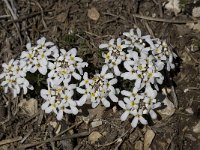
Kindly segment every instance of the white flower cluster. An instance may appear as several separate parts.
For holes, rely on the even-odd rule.
[[[24,88],[23,89],[25,95],[27,93],[27,89],[34,90],[33,86],[29,84],[29,82],[26,78],[27,71],[28,72],[34,73],[38,70],[42,75],[46,75],[47,73],[49,63],[52,63],[48,60],[51,55],[55,53],[55,46],[53,47],[54,44],[51,42],[44,42],[47,40],[43,37],[37,41],[37,45],[35,46],[31,46],[31,42],[26,45],[26,50],[22,52],[20,56],[17,60],[11,59],[9,63],[7,64],[2,64],[3,70],[3,71],[0,75],[0,79],[4,79],[1,85],[4,89],[5,93],[7,93],[9,89],[12,93],[15,98],[20,92],[20,88]]]
[[[24,94],[26,94],[28,89],[34,90],[33,89],[26,77],[27,72],[35,73],[39,73],[43,75],[47,75],[47,89],[42,89],[40,92],[41,97],[46,101],[42,104],[42,109],[47,113],[53,112],[56,116],[57,120],[61,120],[65,114],[78,114],[79,110],[78,108],[87,103],[91,104],[92,108],[97,107],[100,103],[106,107],[110,107],[112,101],[120,106],[125,111],[121,116],[121,120],[123,121],[127,119],[130,114],[133,118],[131,125],[135,128],[138,123],[146,125],[148,116],[155,120],[157,116],[155,109],[160,107],[161,103],[156,98],[159,91],[159,85],[163,84],[164,79],[163,70],[169,71],[175,67],[173,60],[176,56],[168,47],[166,43],[161,41],[158,39],[154,39],[149,36],[142,36],[140,29],[131,29],[130,32],[125,32],[123,38],[111,39],[108,43],[99,45],[99,48],[107,50],[107,53],[103,53],[102,55],[105,60],[105,64],[103,65],[100,73],[93,74],[83,71],[84,67],[88,67],[88,63],[83,61],[84,60],[77,56],[77,50],[74,48],[67,51],[63,49],[60,49],[51,42],[47,42],[44,37],[38,40],[36,46],[32,46],[30,42],[26,46],[27,50],[22,52],[20,57],[16,60],[12,60],[7,64],[2,64],[3,71],[0,77],[3,80],[1,84],[6,93],[11,90],[15,98],[20,92],[20,88],[23,88]],[[133,85],[133,89],[122,89],[122,87],[117,87],[117,82],[126,80],[131,82],[129,83]],[[124,100],[119,100],[119,93]]]
[[[158,84],[163,84],[164,77],[161,71],[165,69],[169,71],[175,67],[173,63],[173,58],[177,57],[175,53],[170,50],[165,42],[162,42],[158,39],[153,39],[148,35],[142,37],[140,29],[137,28],[136,30],[132,29],[128,32],[124,32],[123,34],[125,38],[124,39],[118,38],[115,43],[115,39],[111,39],[108,44],[100,44],[99,48],[108,50],[108,53],[103,53],[103,57],[105,58],[105,63],[108,67],[112,69],[116,76],[120,76],[125,80],[129,80],[134,83],[134,88],[130,91],[122,90],[121,94],[126,97],[118,102],[119,106],[125,110],[121,117],[122,121],[126,120],[130,113],[134,118],[131,124],[135,128],[139,122],[143,124],[147,124],[147,120],[143,116],[150,114],[152,119],[156,119],[157,116],[154,110],[155,109],[161,106],[161,103],[156,101],[157,92],[159,88]],[[120,71],[125,70],[127,71]]]
[[[31,43],[28,43],[26,46],[27,50],[22,52],[20,58],[20,60],[24,61],[26,63],[27,71],[31,71],[29,72],[34,73],[38,70],[42,75],[46,75],[48,67],[48,58],[51,54],[55,53],[55,47],[53,47],[54,43],[50,42],[44,42],[47,40],[43,37],[37,41],[37,45],[35,46],[31,46]]]
[[[81,80],[81,75],[83,75],[83,68],[89,65],[87,64],[89,63],[83,62],[81,58],[76,56],[77,52],[78,51],[74,48],[68,51],[67,51],[63,49],[60,49],[60,54],[59,51],[54,49],[54,55],[49,64],[49,67],[50,71],[48,74],[47,82],[48,84],[48,90],[42,89],[41,92],[41,96],[47,101],[42,105],[42,109],[47,113],[54,112],[57,116],[57,120],[61,120],[63,117],[64,113],[68,114],[72,114],[76,115],[78,112],[77,106],[77,102],[73,99],[74,93],[74,89],[76,89],[76,84],[71,84],[72,77],[77,80]]]
[[[74,90],[76,88],[76,84],[69,84],[73,78],[77,80],[81,80],[83,73],[83,68],[89,65],[81,59],[82,58],[77,57],[77,50],[74,48],[68,51],[63,49],[59,49],[51,42],[46,42],[46,38],[42,37],[37,42],[37,46],[32,46],[30,42],[26,46],[26,50],[21,53],[20,57],[16,60],[12,59],[8,64],[3,63],[3,71],[0,75],[0,79],[3,79],[1,85],[4,89],[6,94],[10,89],[13,94],[15,98],[20,92],[20,88],[23,88],[25,95],[27,92],[27,88],[33,90],[33,86],[29,84],[29,82],[26,78],[27,72],[35,73],[39,73],[43,75],[48,75],[47,81],[48,89],[42,89],[40,93],[41,93],[41,97],[47,101],[42,105],[42,109],[47,113],[53,112],[57,115],[57,119],[61,120],[64,112],[68,114],[77,114],[78,112],[77,106],[77,102],[73,100]]]
[[[63,113],[72,114],[76,115],[78,112],[77,105],[75,101],[73,100],[74,90],[76,88],[76,84],[69,84],[70,80],[64,82],[64,85],[61,84],[62,80],[58,81],[52,85],[49,80],[50,79],[47,79],[48,85],[48,89],[42,89],[41,92],[41,97],[47,102],[43,103],[42,108],[47,113],[54,112],[57,116],[57,120],[61,120],[63,117]]]
[[[4,89],[4,92],[7,93],[10,89],[12,93],[15,98],[20,92],[20,88],[23,88],[25,95],[27,92],[27,88],[33,90],[33,86],[30,85],[28,81],[25,77],[26,75],[27,69],[26,65],[24,61],[11,59],[8,64],[3,63],[2,66],[3,67],[3,71],[0,75],[0,79],[4,79],[4,80],[1,84],[1,85]]]
[[[114,77],[112,73],[106,73],[108,69],[107,65],[103,66],[100,74],[95,74],[93,78],[91,79],[88,78],[88,73],[86,72],[84,73],[83,80],[77,88],[77,91],[81,94],[83,95],[77,102],[78,105],[81,106],[84,104],[85,104],[86,100],[90,100],[90,104],[91,103],[93,108],[94,108],[101,102],[106,107],[110,107],[110,103],[108,99],[107,100],[108,96],[113,102],[118,102],[118,99],[115,94],[117,94],[117,89],[116,89],[112,86],[117,83],[117,79],[115,78]],[[79,88],[83,86],[86,88]]]

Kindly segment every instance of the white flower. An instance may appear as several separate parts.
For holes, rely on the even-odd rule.
[[[131,39],[133,45],[140,49],[141,50],[146,44],[142,41],[144,40],[146,42],[153,48],[155,47],[151,38],[150,35],[142,36],[141,31],[139,28],[136,28],[136,34],[134,33],[134,29],[131,29],[130,32],[125,32],[122,34]]]
[[[105,58],[105,61],[106,65],[109,65],[109,68],[113,68],[115,73],[115,75],[119,76],[120,75],[120,71],[118,67],[119,64],[124,60],[125,60],[126,56],[126,53],[124,51],[129,45],[127,44],[125,40],[123,40],[120,38],[119,37],[116,41],[116,45],[115,42],[114,38],[113,40],[112,38],[109,42],[109,44],[102,44],[98,47],[101,48],[105,48],[109,50],[110,51],[106,54],[101,55]]]
[[[87,89],[89,86],[92,82],[93,81],[88,78],[88,73],[86,71],[83,76],[83,81],[80,82],[79,86],[86,86]]]
[[[144,125],[148,124],[147,120],[145,120],[145,118],[143,116],[143,110],[141,109],[137,110],[139,111],[135,110],[130,112],[133,116],[134,114],[134,118],[131,123],[131,125],[134,129],[137,125],[138,123],[139,122]]]
[[[33,73],[34,73],[38,70],[42,75],[46,75],[47,71],[47,61],[45,60],[44,62],[44,59],[38,60],[40,59],[37,59],[33,60],[33,66],[34,67],[30,68],[30,72]]]
[[[56,115],[58,113],[57,108],[59,104],[60,103],[55,101],[55,97],[53,97],[49,100],[48,100],[44,103],[43,103],[41,108],[43,109],[41,110],[45,110],[45,113],[51,113],[53,111]]]
[[[112,56],[112,51],[109,51],[107,54],[103,53],[102,56],[105,60],[106,65],[107,64],[113,59],[115,58]]]
[[[46,38],[45,37],[41,37],[38,41],[37,39],[37,46],[35,47],[35,51],[36,49],[40,49],[45,50],[48,46],[52,46],[55,44],[52,42],[46,42]]]
[[[77,101],[76,101],[78,106],[83,106],[81,105],[85,104],[86,100],[90,98],[90,89],[91,91],[90,87],[89,87],[85,89],[84,89],[77,87],[76,89],[78,93],[82,94],[83,96]]]
[[[138,100],[143,99],[143,96],[142,95],[138,93],[138,90],[135,86],[132,90],[132,92],[124,90],[121,91],[121,94],[125,96],[131,98],[129,99],[134,99]]]
[[[154,110],[155,109],[161,106],[161,104],[159,101],[158,103],[156,99],[157,93],[157,91],[152,89],[153,88],[147,87],[146,87],[145,91],[146,95],[143,101],[145,104],[145,112],[146,114],[149,113],[152,119],[156,119],[157,117],[157,115]]]
[[[121,73],[118,67],[119,64],[121,64],[121,59],[113,59],[109,64],[109,68],[113,68],[114,72],[116,76],[120,76]]]
[[[100,50],[101,49],[106,48],[111,51],[117,46],[114,44],[115,39],[111,39],[108,44],[103,44],[99,45]]]
[[[70,65],[74,64],[78,62],[82,62],[83,61],[80,57],[76,57],[77,51],[75,48],[72,49],[67,52],[67,55],[65,59],[68,60],[69,65]]]

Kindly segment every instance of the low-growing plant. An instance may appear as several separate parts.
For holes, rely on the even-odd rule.
[[[166,42],[150,37],[150,35],[142,36],[140,29],[137,28],[123,33],[123,37],[115,39],[111,39],[109,42],[99,45],[99,49],[104,49],[102,56],[104,60],[104,64],[101,70],[95,74],[88,72],[84,72],[84,68],[88,67],[88,63],[83,61],[80,57],[77,56],[77,49],[73,48],[67,51],[64,49],[60,49],[51,42],[47,42],[44,37],[40,38],[34,46],[29,43],[26,46],[26,50],[21,53],[19,58],[10,60],[8,64],[2,63],[3,71],[0,75],[0,79],[2,79],[1,85],[6,93],[11,92],[15,98],[23,88],[23,94],[27,94],[28,89],[33,90],[34,88],[29,82],[26,77],[27,73],[39,73],[47,77],[46,81],[47,89],[41,89],[40,94],[45,101],[41,107],[46,113],[55,112],[57,120],[61,120],[65,114],[78,114],[80,108],[85,104],[91,104],[92,108],[94,108],[101,104],[106,107],[110,107],[112,102],[124,110],[124,112],[121,116],[121,120],[125,121],[129,115],[133,118],[131,124],[134,129],[138,123],[146,125],[149,122],[143,117],[147,115],[154,119],[158,118],[155,110],[161,106],[161,102],[157,98],[157,93],[160,92],[160,85],[162,85],[165,78],[163,71],[169,71],[175,68],[173,60],[177,57],[169,48]],[[131,83],[127,86],[119,86],[117,82],[126,83]]]

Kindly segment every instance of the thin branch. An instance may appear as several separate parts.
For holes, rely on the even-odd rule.
[[[65,130],[64,130],[54,137],[57,137],[62,135],[66,132],[72,129],[77,126],[78,126],[83,123],[83,120],[82,120],[76,124],[73,125]]]
[[[176,24],[183,24],[192,23],[196,23],[199,21],[197,20],[175,20],[171,19],[157,18],[146,16],[141,15],[137,14],[133,14],[133,18],[134,17],[147,20],[159,22],[171,23]]]
[[[2,15],[1,14],[0,19],[10,18],[12,16],[8,15]]]
[[[69,139],[75,138],[84,137],[89,135],[89,132],[83,132],[75,134],[68,136],[58,137],[50,138],[46,140],[32,143],[23,145],[18,148],[19,149],[24,149],[36,146],[42,144],[51,142],[64,140]]]
[[[18,137],[16,137],[11,139],[7,139],[0,141],[0,146],[7,144],[8,144],[19,141],[23,138],[20,136]]]
[[[33,129],[31,129],[24,137],[20,142],[20,143],[24,143],[25,140],[30,136],[33,131]]]
[[[29,15],[19,18],[15,20],[8,21],[4,26],[8,26],[12,24],[13,23],[20,22],[26,20],[26,19],[34,17],[41,14],[41,10],[40,12],[35,12]],[[54,9],[50,9],[48,10],[44,10],[43,13],[48,12],[54,11]]]

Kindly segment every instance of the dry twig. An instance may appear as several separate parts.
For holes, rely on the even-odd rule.
[[[33,129],[31,129],[24,137],[20,142],[20,143],[24,143],[25,140],[30,136],[33,131]]]
[[[16,12],[17,11],[14,12],[9,3],[7,0],[3,0],[6,5],[6,6],[10,12],[14,20],[18,19],[17,14],[16,16]],[[20,28],[19,24],[14,24],[15,27],[20,40],[21,45],[23,45],[23,43],[20,31],[19,26]],[[16,7],[15,9],[16,10]]]
[[[40,12],[35,12],[26,16],[19,18],[15,20],[8,21],[4,26],[8,26],[14,23],[23,21],[30,18],[34,17],[41,14],[41,10]],[[43,13],[48,12],[54,11],[54,9],[46,9],[48,10],[44,10]]]
[[[171,19],[157,18],[146,16],[141,15],[137,14],[133,14],[133,18],[134,17],[147,20],[151,21],[162,22],[168,23],[179,24],[195,23],[199,22],[197,21],[199,20],[175,20]]]
[[[10,18],[12,16],[8,15],[2,15],[1,14],[0,19]]]
[[[19,150],[22,149],[33,147],[38,145],[51,142],[64,140],[69,139],[75,138],[84,137],[89,135],[89,132],[83,132],[75,134],[69,136],[57,137],[46,139],[47,140],[32,143],[23,145],[18,148]]]
[[[73,125],[65,130],[64,130],[54,137],[62,136],[60,135],[62,135],[66,132],[72,129],[77,126],[78,126],[83,123],[83,120],[82,120],[77,123]]]
[[[19,141],[23,138],[20,136],[18,137],[16,137],[11,139],[7,139],[0,141],[0,146],[7,144],[8,144]]]

